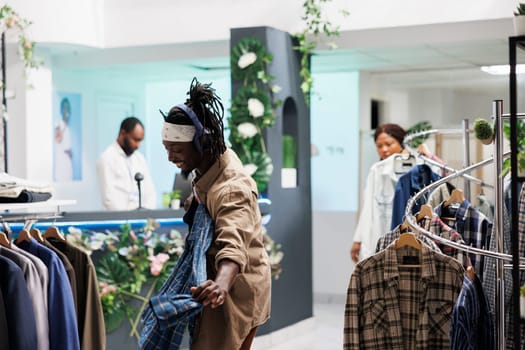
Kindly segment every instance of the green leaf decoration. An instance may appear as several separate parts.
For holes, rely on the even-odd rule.
[[[273,170],[272,162],[266,148],[263,132],[265,128],[273,126],[276,118],[275,108],[281,104],[280,100],[274,99],[273,91],[279,91],[273,83],[274,78],[266,72],[266,65],[272,61],[273,57],[269,54],[261,41],[250,37],[242,38],[231,50],[231,62],[232,78],[239,81],[241,85],[233,97],[228,120],[228,127],[230,131],[229,140],[232,148],[236,153],[256,183],[260,193],[267,189]]]
[[[93,261],[96,269],[99,286],[99,293],[105,320],[106,332],[110,333],[119,328],[126,319],[131,327],[130,337],[139,338],[139,319],[149,300],[164,283],[172,272],[184,249],[184,240],[179,231],[172,230],[168,233],[159,233],[154,231],[160,226],[153,220],[148,220],[147,224],[139,230],[133,230],[130,225],[122,225],[117,232],[108,231],[102,232],[83,231],[72,227],[66,237],[68,242],[90,253],[95,252]],[[265,244],[268,254],[282,254],[281,249],[273,244]],[[280,271],[280,259],[275,259],[271,270]],[[266,159],[266,163],[261,161],[257,162],[271,166],[271,161]]]
[[[126,310],[118,308],[120,309],[111,310],[114,311],[110,313],[104,312],[104,319],[106,331],[109,333],[113,332],[118,329],[127,316],[125,311]]]
[[[265,47],[262,42],[254,38],[246,37],[239,41],[239,43],[232,48],[231,55],[231,69],[232,77],[237,80],[243,81],[247,83],[252,84],[258,79],[258,75],[262,70],[264,73],[266,64],[272,60],[272,56],[268,54]],[[245,55],[250,53],[255,55],[255,61],[245,67],[238,66],[242,57],[248,57]]]
[[[116,285],[126,284],[130,282],[132,277],[132,272],[128,264],[112,253],[111,255],[104,255],[98,262],[97,267],[96,265],[97,276],[99,280],[106,282],[109,284]]]
[[[255,123],[262,129],[271,126],[275,123],[276,117],[272,104],[271,97],[266,91],[252,86],[245,86],[240,88],[236,95],[232,101],[231,110],[230,127],[236,126],[243,122],[250,122]],[[257,117],[253,117],[250,113],[248,106],[248,102],[250,99],[254,99],[260,102],[264,107],[264,115]]]
[[[36,59],[33,54],[35,43],[29,39],[26,33],[27,28],[32,24],[29,20],[20,17],[18,13],[14,9],[7,5],[3,5],[0,9],[0,27],[4,28],[5,31],[11,31],[16,30],[18,33],[18,53],[26,68],[38,68],[42,63],[41,61]]]
[[[406,130],[406,134],[408,135],[432,129],[432,125],[427,121],[421,121]],[[412,139],[409,145],[413,148],[417,148],[420,144],[424,143],[425,140],[428,139],[429,135],[426,135],[422,136],[416,137]]]
[[[273,169],[272,161],[269,155],[264,152],[260,152],[255,151],[247,153],[243,153],[239,156],[244,165],[248,165],[248,164],[256,166],[256,171],[251,175],[257,185],[259,192],[263,192],[267,188]]]
[[[516,134],[518,142],[517,143],[517,149],[518,167],[519,171],[525,170],[525,167],[521,167],[525,164],[522,159],[525,159],[525,122],[519,118],[516,122]],[[511,140],[510,121],[505,119],[503,122],[503,133],[507,140]],[[511,169],[510,158],[507,158],[503,163],[502,172],[500,176],[504,177],[509,173]]]

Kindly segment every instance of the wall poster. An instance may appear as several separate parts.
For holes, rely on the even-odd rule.
[[[82,134],[81,95],[75,93],[55,92],[53,96],[53,178],[55,182],[81,181],[82,177]]]

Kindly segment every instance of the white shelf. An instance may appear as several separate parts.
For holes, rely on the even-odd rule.
[[[74,200],[49,200],[40,202],[16,203],[0,203],[0,211],[30,209],[33,211],[38,208],[40,209],[45,208],[56,208],[56,211],[60,211],[60,207],[63,206],[74,205],[78,201]],[[52,210],[55,211],[55,209]]]

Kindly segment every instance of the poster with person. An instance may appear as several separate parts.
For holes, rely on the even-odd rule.
[[[55,182],[78,181],[82,179],[82,153],[81,126],[82,122],[81,113],[81,95],[73,93],[56,92],[53,97],[53,178]]]

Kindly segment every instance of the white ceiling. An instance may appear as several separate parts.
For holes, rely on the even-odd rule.
[[[381,77],[392,85],[403,86],[453,86],[500,83],[507,78],[491,76],[480,71],[482,65],[504,64],[508,63],[508,20],[473,22],[467,26],[463,23],[458,24],[392,28],[344,33],[337,41],[339,48],[331,51],[321,45],[312,58],[312,72],[317,73],[325,72],[358,71]],[[222,75],[229,70],[229,41],[217,41],[204,43],[164,45],[159,46],[100,49],[54,45],[44,45],[41,49],[46,55],[50,56],[55,67],[91,74],[94,69],[110,76],[120,77],[139,76],[146,81],[163,79],[172,76],[182,77],[206,74],[210,76],[217,74]]]

